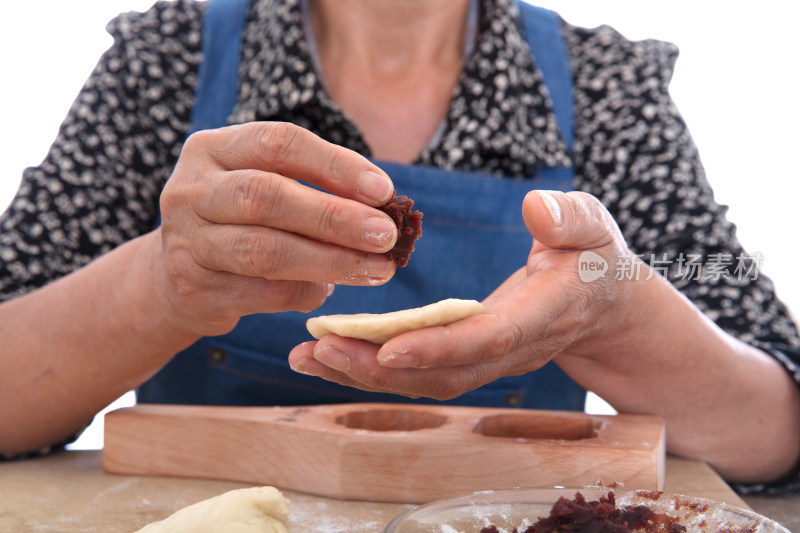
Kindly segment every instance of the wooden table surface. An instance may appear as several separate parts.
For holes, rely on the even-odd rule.
[[[0,464],[0,530],[18,533],[35,532],[130,533],[150,522],[164,518],[180,508],[227,491],[248,486],[241,483],[204,480],[109,475],[103,472],[100,451],[71,451],[37,459]],[[380,533],[392,518],[413,506],[404,504],[370,503],[329,499],[284,490],[292,505],[290,526],[293,533]],[[704,463],[668,457],[666,471],[665,491],[705,498],[747,508],[749,501],[744,501]],[[760,506],[769,507],[770,513],[762,513],[797,531],[800,502],[799,494],[785,497],[754,499],[753,509],[759,512]]]

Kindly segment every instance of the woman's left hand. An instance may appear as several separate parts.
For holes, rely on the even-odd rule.
[[[561,353],[591,357],[603,352],[603,345],[616,343],[627,321],[626,294],[633,283],[616,279],[617,269],[624,266],[635,268],[637,259],[627,248],[614,219],[596,198],[581,192],[569,193],[534,191],[527,195],[522,206],[525,223],[535,240],[527,264],[508,279],[483,302],[487,312],[445,326],[425,328],[399,335],[380,347],[364,341],[331,335],[296,347],[289,356],[289,362],[296,371],[364,390],[387,392],[408,396],[450,399],[505,376],[517,375],[536,370]]]
[[[296,347],[288,358],[294,369],[348,386],[415,397],[450,399],[502,377],[534,371],[552,359],[581,386],[598,394],[620,412],[663,416],[669,453],[704,460],[728,480],[751,482],[779,479],[791,472],[800,455],[800,395],[795,383],[775,358],[725,333],[667,281],[633,255],[609,213],[594,197],[578,192],[564,194],[533,191],[523,201],[523,216],[535,240],[526,266],[515,273],[484,301],[487,312],[445,326],[420,329],[395,337],[382,346],[332,335]]]

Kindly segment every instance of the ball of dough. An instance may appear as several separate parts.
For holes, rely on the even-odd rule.
[[[307,330],[317,339],[332,333],[345,337],[356,338],[382,345],[390,339],[403,333],[425,327],[445,325],[467,317],[486,312],[483,305],[476,300],[446,299],[423,307],[380,314],[325,315],[309,319],[306,323]]]
[[[290,510],[289,500],[279,491],[273,487],[256,487],[230,491],[207,500],[202,501],[179,510],[165,519],[148,525],[141,529],[136,533],[288,533],[287,521]]]

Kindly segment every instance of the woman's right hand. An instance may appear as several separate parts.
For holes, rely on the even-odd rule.
[[[389,178],[375,165],[353,151],[328,143],[308,131],[287,123],[257,122],[196,133],[188,138],[174,171],[161,196],[160,250],[155,251],[155,285],[179,327],[198,335],[222,334],[233,328],[240,317],[252,313],[288,311],[310,311],[321,305],[333,289],[333,284],[375,285],[387,282],[394,275],[394,264],[384,253],[393,247],[398,234],[392,219],[373,207],[385,204],[395,192]],[[308,187],[300,179],[332,194]]]

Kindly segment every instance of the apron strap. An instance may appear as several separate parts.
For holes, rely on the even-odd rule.
[[[200,65],[194,105],[191,117],[190,133],[224,126],[237,101],[240,55],[242,36],[250,0],[209,0],[207,4],[203,28],[203,59]]]
[[[544,83],[548,90],[560,131],[569,151],[573,150],[573,90],[571,69],[561,29],[560,19],[555,12],[523,2],[519,1],[525,35],[536,65],[541,70]]]

